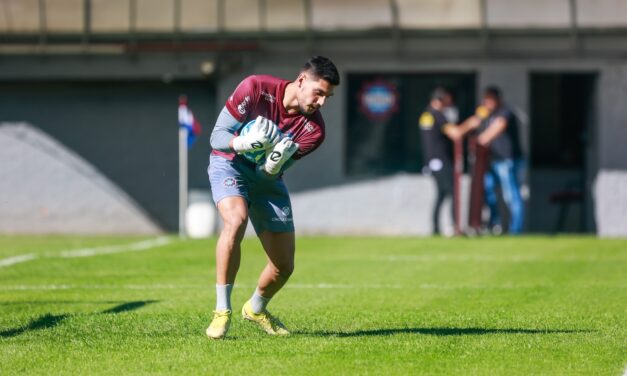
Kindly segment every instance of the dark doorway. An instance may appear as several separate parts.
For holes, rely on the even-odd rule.
[[[588,188],[590,176],[589,155],[591,144],[591,135],[594,130],[596,73],[532,73],[530,79],[531,84],[530,97],[531,108],[530,145],[530,172],[529,179],[531,196],[529,204],[528,229],[533,232],[589,232],[594,230],[591,209],[591,199]]]
[[[348,79],[346,157],[346,173],[351,176],[373,176],[390,174],[398,172],[420,172],[423,166],[420,133],[418,122],[420,115],[429,103],[430,93],[437,86],[447,87],[454,93],[456,105],[459,110],[459,119],[463,120],[472,114],[476,105],[475,94],[476,77],[474,73],[457,73],[436,72],[432,73],[395,73],[386,74],[370,73],[349,74]]]

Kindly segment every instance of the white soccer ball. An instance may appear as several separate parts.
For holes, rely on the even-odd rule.
[[[243,156],[248,160],[256,164],[264,164],[266,157],[266,150],[256,150],[254,151],[245,152],[239,153]],[[239,135],[243,136],[249,132],[251,127],[255,124],[255,120],[251,120],[251,121],[244,125],[240,130]]]
[[[265,161],[268,155],[272,149],[266,150],[258,150],[239,153],[243,156],[248,160],[258,165],[262,165]],[[252,120],[247,123],[240,129],[239,134],[241,136],[246,135],[250,131],[251,127],[255,124],[255,120]],[[285,136],[279,129],[279,140]]]

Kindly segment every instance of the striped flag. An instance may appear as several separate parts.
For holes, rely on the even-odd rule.
[[[178,118],[180,127],[186,127],[188,136],[187,143],[188,149],[193,144],[196,138],[202,131],[201,126],[197,119],[194,116],[192,112],[189,108],[187,104],[187,96],[180,96],[179,99]]]

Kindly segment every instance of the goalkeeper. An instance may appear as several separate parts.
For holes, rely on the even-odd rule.
[[[306,62],[295,81],[291,82],[270,76],[256,75],[245,78],[229,98],[219,116],[211,136],[212,150],[208,172],[213,198],[224,224],[216,248],[216,289],[217,301],[213,319],[206,331],[207,336],[214,339],[224,338],[230,325],[232,311],[230,297],[242,255],[240,246],[249,217],[269,260],[260,276],[255,290],[242,309],[243,318],[255,323],[270,335],[286,335],[290,333],[283,324],[266,309],[268,303],[287,281],[294,269],[295,240],[291,205],[288,191],[282,179],[282,173],[297,160],[312,152],[323,142],[325,135],[324,121],[319,111],[340,81],[336,66],[326,57],[316,56]]]

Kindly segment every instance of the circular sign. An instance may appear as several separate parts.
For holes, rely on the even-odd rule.
[[[359,98],[361,112],[373,120],[385,120],[398,109],[398,104],[399,96],[395,86],[391,83],[381,80],[376,80],[376,81],[364,84],[358,96]]]

